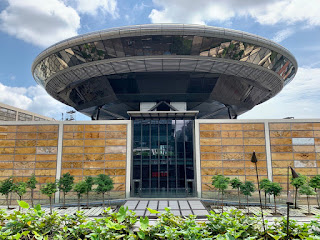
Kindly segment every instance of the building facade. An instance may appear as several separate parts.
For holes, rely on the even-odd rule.
[[[174,120],[122,120],[79,122],[54,122],[42,123],[28,122],[24,123],[10,122],[0,122],[0,167],[1,180],[12,176],[18,181],[25,181],[31,174],[35,174],[39,182],[37,187],[36,200],[47,199],[38,192],[41,184],[59,179],[61,175],[68,172],[74,176],[76,181],[80,181],[86,176],[95,176],[102,173],[110,175],[114,179],[115,187],[111,195],[115,198],[144,197],[150,198],[169,197],[189,197],[210,198],[215,196],[211,183],[212,176],[219,174],[234,178],[256,182],[255,168],[251,160],[252,152],[255,151],[258,159],[258,168],[260,179],[266,178],[279,183],[286,189],[288,166],[294,167],[297,172],[310,177],[320,173],[320,120]],[[71,194],[69,197],[75,200],[76,196]],[[57,193],[56,200],[60,197]]]
[[[298,67],[294,56],[286,49],[274,42],[248,33],[216,27],[181,24],[151,24],[110,29],[79,36],[58,43],[43,51],[33,63],[32,73],[36,81],[54,98],[97,120],[92,122],[8,123],[1,122],[0,162],[2,179],[12,176],[19,180],[24,180],[34,172],[40,184],[57,179],[67,172],[75,176],[76,182],[87,176],[93,176],[103,173],[112,176],[115,186],[112,195],[117,198],[158,198],[189,197],[210,198],[215,196],[211,184],[212,177],[218,174],[256,182],[255,169],[250,161],[253,151],[257,153],[260,178],[268,178],[285,186],[288,166],[296,167],[297,172],[311,176],[318,174],[320,120],[234,120],[238,116],[279,93],[294,77]],[[37,197],[40,201],[44,197],[38,192]],[[60,200],[57,192],[56,201]]]
[[[47,117],[35,113],[11,106],[6,104],[0,103],[0,121],[52,121],[55,119]]]

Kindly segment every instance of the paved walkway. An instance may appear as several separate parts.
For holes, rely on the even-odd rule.
[[[310,206],[310,212],[314,215],[308,215],[308,206],[302,205],[304,206],[299,206],[299,209],[296,209],[290,208],[290,217],[296,219],[303,219],[301,218],[310,219],[315,219],[316,215],[320,215],[320,209],[318,209],[316,205],[314,205]],[[274,212],[274,208],[271,208],[263,209],[263,213],[265,217],[269,217],[272,218],[286,216],[287,212],[287,208],[283,207],[279,206],[281,207],[277,207],[277,216],[273,215]],[[242,207],[244,208],[239,210],[244,213],[248,213],[248,208],[249,208],[249,213],[254,215],[261,216],[261,211],[260,207],[253,207]],[[210,208],[216,213],[221,213],[222,209],[214,205],[211,205]],[[224,206],[224,211],[228,211],[232,209],[237,209],[236,207],[232,206]]]
[[[172,213],[176,216],[187,216],[191,214],[196,215],[199,217],[204,217],[209,214],[208,212],[200,200],[145,200],[129,200],[123,205],[126,207],[135,212],[137,216],[156,216],[156,214],[152,214],[146,209],[149,208],[161,212],[165,211],[165,207],[170,207]]]
[[[124,206],[135,212],[137,216],[148,216],[152,218],[156,218],[156,214],[152,214],[146,209],[149,208],[160,212],[164,212],[166,207],[170,207],[172,213],[176,216],[187,216],[191,214],[195,215],[199,218],[205,218],[209,214],[208,210],[212,210],[217,213],[221,213],[221,209],[214,205],[211,205],[207,210],[200,200],[193,199],[191,200],[127,200]],[[290,209],[290,218],[295,219],[301,222],[306,222],[311,220],[315,220],[317,215],[320,215],[320,209],[315,205],[310,206],[312,215],[308,215],[308,207],[305,205],[301,205],[299,209]],[[265,209],[263,211],[265,217],[271,220],[272,219],[278,217],[286,216],[287,207],[281,206],[277,208],[278,215],[274,217],[273,213],[274,209],[273,208]],[[103,209],[100,205],[100,207],[91,207],[87,210],[84,206],[79,209],[83,211],[85,216],[90,217],[99,217],[102,212],[103,214]],[[78,208],[76,207],[69,207],[66,209],[60,209],[56,207],[52,211],[57,211],[61,215],[71,215],[77,212]],[[249,207],[249,213],[259,216],[261,216],[261,212],[260,207],[254,206]],[[0,206],[1,209],[6,209],[8,214],[18,210],[18,206],[10,206],[14,209],[7,210],[7,206]],[[224,206],[224,211],[228,211],[232,209],[238,209],[234,206]],[[244,213],[248,213],[248,207],[243,207],[245,208],[239,210]],[[41,207],[47,213],[51,212],[50,211],[49,207]]]
[[[103,208],[101,207],[91,207],[88,209],[81,207],[80,210],[83,211],[85,216],[92,217],[97,217],[103,212]],[[52,210],[58,212],[59,215],[66,215],[64,214],[70,215],[74,214],[78,211],[78,207],[69,207],[66,209],[61,209],[56,207]],[[17,206],[9,206],[14,209],[10,209],[8,211],[6,206],[5,206],[0,206],[1,209],[6,209],[9,214],[19,209],[19,207]],[[48,207],[42,207],[42,210],[46,212],[44,213],[48,213],[50,212],[50,208]],[[22,211],[26,211],[24,210],[22,209]]]

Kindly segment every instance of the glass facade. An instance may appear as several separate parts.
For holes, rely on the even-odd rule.
[[[147,35],[143,36],[138,36],[109,39],[86,43],[70,47],[55,53],[43,59],[36,67],[34,71],[35,80],[43,86],[46,80],[54,74],[64,69],[85,63],[107,59],[136,56],[178,55],[188,55],[230,59],[254,64],[271,70],[277,73],[287,83],[294,77],[296,70],[293,64],[284,56],[274,51],[261,46],[236,40],[213,37],[196,36],[188,35]]]
[[[169,119],[161,120],[151,119],[149,120],[134,120],[133,158],[131,196],[136,197],[182,197],[193,196],[195,191],[194,174],[193,141],[194,120],[181,120]]]

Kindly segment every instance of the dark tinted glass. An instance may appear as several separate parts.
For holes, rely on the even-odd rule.
[[[188,187],[187,181],[193,183],[194,179],[193,146],[193,120],[179,120],[169,119],[167,120],[134,120],[134,127],[133,131],[134,135],[133,162],[133,180],[138,181],[139,189],[132,189],[132,196],[149,197],[180,197],[193,196],[194,192],[192,188]]]

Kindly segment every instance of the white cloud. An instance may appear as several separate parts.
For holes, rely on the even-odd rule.
[[[204,24],[211,21],[220,21],[224,22],[236,17],[251,17],[261,24],[272,25],[278,23],[282,23],[285,25],[290,25],[296,22],[306,22],[307,25],[320,26],[320,7],[319,0],[271,0],[267,1],[263,0],[236,0],[214,1],[200,0],[196,1],[192,0],[153,0],[154,4],[159,8],[151,10],[149,17],[153,23],[173,23],[177,22],[182,23],[189,23]]]
[[[61,113],[67,112],[67,110],[71,108],[61,103],[49,96],[43,88],[39,86],[31,86],[27,88],[21,87],[12,87],[4,85],[0,83],[0,102],[19,108],[40,114],[45,116],[52,117],[58,120],[61,118]]]
[[[264,119],[262,118],[272,119],[270,118],[276,119],[288,117],[303,118],[320,118],[320,112],[316,110],[320,104],[320,86],[319,82],[320,78],[320,68],[306,68],[300,67],[294,80],[285,87],[277,96],[266,102],[257,106],[250,111],[240,116],[240,118],[245,119],[251,118],[256,119]]]
[[[143,2],[139,3],[136,3],[133,8],[133,12],[140,11],[142,11],[147,7],[149,6],[147,5]]]
[[[277,32],[273,38],[271,39],[274,41],[279,43],[286,39],[295,33],[294,29],[288,28]]]
[[[94,15],[98,15],[99,12],[105,13],[109,13],[113,18],[117,18],[119,17],[117,5],[117,1],[115,0],[72,0],[75,2],[76,8],[79,13]]]
[[[63,2],[59,0],[7,0],[8,5],[0,14],[0,29],[9,34],[25,41],[42,47],[46,47],[59,41],[73,36],[77,35],[77,31],[80,27],[80,18],[77,12],[73,8],[68,6]]]

